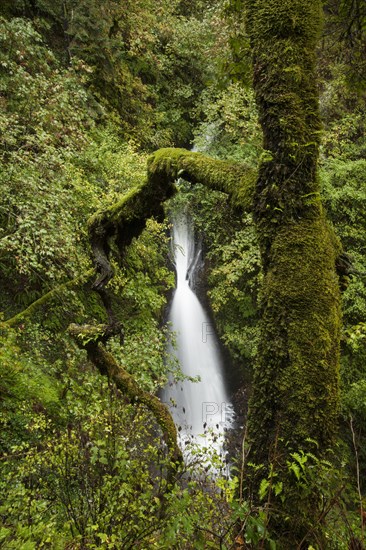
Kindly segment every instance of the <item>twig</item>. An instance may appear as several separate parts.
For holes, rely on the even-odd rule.
[[[242,460],[240,477],[239,494],[239,503],[242,504],[243,500],[243,489],[244,479],[245,465],[247,456],[248,452],[247,454],[245,450],[245,445],[246,441],[248,428],[246,423],[242,444]]]
[[[306,534],[300,542],[298,546],[297,545],[297,550],[301,550],[303,546],[302,546],[305,541],[310,534],[314,534],[315,529],[324,519],[328,514],[336,502],[340,494],[341,494],[345,487],[344,483],[330,501],[328,505],[322,512],[318,518],[315,524]]]
[[[360,476],[360,472],[359,459],[357,447],[356,436],[354,429],[353,422],[353,418],[350,414],[350,429],[351,427],[353,445],[355,453],[356,465],[356,472],[357,488],[360,505],[361,535],[361,539],[364,543],[364,529],[363,516],[364,512],[361,488]]]

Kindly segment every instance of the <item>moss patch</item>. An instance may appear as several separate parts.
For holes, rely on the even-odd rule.
[[[245,164],[222,161],[210,158],[200,153],[190,152],[183,149],[176,149],[169,148],[159,150],[150,157],[148,165],[149,178],[157,179],[164,177],[174,179],[181,177],[194,184],[199,182],[212,189],[227,193],[234,205],[244,211],[251,211],[253,202],[253,195],[257,174],[255,170]]]
[[[278,436],[284,440],[289,449],[306,448],[306,438],[314,438],[325,449],[332,444],[338,412],[338,378],[340,323],[340,300],[339,283],[335,268],[337,252],[332,233],[324,218],[313,221],[307,220],[281,228],[272,246],[271,263],[265,277],[262,301],[263,309],[258,363],[254,377],[254,392],[251,403],[250,436],[254,444],[253,452],[260,463],[268,457],[269,444]]]

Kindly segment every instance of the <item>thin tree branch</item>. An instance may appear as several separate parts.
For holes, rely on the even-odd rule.
[[[173,482],[175,474],[179,465],[183,463],[182,453],[177,442],[177,432],[175,424],[171,415],[167,407],[161,402],[159,398],[141,389],[133,377],[120,365],[118,365],[111,353],[106,350],[102,344],[112,336],[113,332],[118,333],[120,327],[107,325],[93,326],[81,326],[74,324],[69,326],[69,331],[80,347],[86,349],[90,361],[94,363],[102,375],[107,375],[116,385],[118,389],[128,396],[131,401],[140,403],[146,406],[153,414],[162,431],[164,440],[170,452],[171,462],[168,471],[168,481]]]

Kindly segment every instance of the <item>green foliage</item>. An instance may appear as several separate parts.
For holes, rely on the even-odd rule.
[[[1,323],[0,330],[0,340],[1,344],[0,353],[0,399],[1,403],[0,420],[0,453],[8,452],[14,446],[31,442],[36,445],[37,439],[34,428],[35,424],[47,422],[47,416],[54,417],[59,415],[59,384],[55,376],[59,367],[58,363],[50,366],[40,354],[23,353],[17,342],[17,333]]]
[[[21,19],[1,20],[2,55],[0,76],[2,145],[1,250],[2,304],[8,318],[53,289],[52,298],[42,302],[16,330],[2,328],[1,339],[1,510],[1,544],[9,548],[66,547],[128,548],[140,544],[153,548],[171,548],[175,530],[179,530],[187,545],[205,537],[197,534],[198,510],[215,508],[216,495],[209,496],[193,481],[189,489],[179,485],[173,492],[167,487],[166,474],[169,464],[157,427],[142,407],[128,405],[122,396],[106,386],[63,332],[70,321],[102,323],[105,319],[104,309],[80,278],[80,285],[64,285],[90,269],[86,222],[93,212],[109,206],[140,183],[145,174],[145,156],[136,153],[133,143],[121,143],[119,131],[113,123],[95,125],[96,106],[86,88],[91,81],[88,65],[74,62],[74,69],[64,70],[29,22]],[[113,303],[124,325],[126,341],[123,353],[117,340],[109,344],[116,356],[144,389],[154,392],[165,383],[169,372],[175,365],[166,365],[164,359],[167,335],[160,327],[167,294],[173,283],[173,275],[167,268],[168,242],[166,227],[152,220],[141,238],[132,245],[122,267],[115,265],[116,276],[110,287]],[[212,521],[207,513],[205,526]]]
[[[290,452],[285,469],[279,468],[277,450],[274,450],[267,475],[263,478],[264,464],[254,464],[250,462],[250,448],[246,441],[244,445],[244,464],[239,471],[234,467],[235,474],[232,481],[240,494],[240,498],[232,503],[233,512],[241,527],[237,540],[247,543],[247,548],[287,548],[290,536],[295,532],[302,533],[302,537],[297,543],[299,547],[345,550],[349,548],[350,540],[359,541],[363,539],[352,480],[345,469],[348,458],[344,445],[337,445],[336,450],[329,450],[323,459],[319,459],[316,441],[308,440],[307,444],[310,451],[299,450]],[[242,495],[252,470],[261,478],[258,487],[258,497],[253,495],[244,501]],[[310,521],[307,508],[310,501],[313,507],[314,517]],[[296,510],[294,517],[286,510]],[[311,541],[315,539],[316,543],[312,546]],[[284,525],[288,527],[284,534]]]
[[[343,296],[344,319],[347,327],[363,320],[366,310],[364,280],[363,273],[366,267],[363,251],[365,244],[365,221],[363,210],[366,198],[366,194],[363,184],[366,173],[366,162],[362,159],[352,160],[332,159],[323,160],[321,172],[322,191],[328,215],[332,222],[345,250],[350,256],[353,265],[354,273],[350,275],[349,285]]]
[[[215,315],[223,341],[230,351],[232,356],[237,360],[249,359],[253,360],[256,354],[257,349],[256,345],[258,336],[257,327],[257,299],[259,282],[260,262],[258,246],[251,217],[247,215],[242,220],[240,227],[226,235],[225,242],[211,248],[208,258],[212,266],[208,279],[208,283],[211,289],[208,293],[212,309]]]
[[[177,17],[166,20],[161,29],[161,43],[157,55],[160,73],[157,77],[155,88],[155,92],[157,100],[158,135],[165,133],[170,142],[182,146],[188,146],[193,136],[193,125],[203,117],[200,111],[201,95],[207,85],[217,77],[217,69],[218,59],[217,42],[223,37],[219,26],[220,18],[220,9],[215,5],[220,3],[215,1],[208,6],[204,16],[200,19],[193,16],[187,17]],[[157,147],[161,146],[155,137],[154,144]]]
[[[25,307],[58,284],[60,289],[15,331],[4,328],[1,355],[2,432],[1,437],[1,544],[9,548],[64,547],[130,548],[138,544],[151,548],[172,548],[178,531],[185,549],[199,541],[203,548],[215,517],[215,530],[222,514],[214,511],[222,504],[214,491],[201,487],[202,481],[168,487],[166,477],[169,462],[156,425],[142,407],[128,405],[120,394],[105,384],[61,331],[71,321],[103,323],[106,315],[97,299],[90,297],[88,289],[62,285],[90,268],[85,222],[94,211],[110,206],[125,193],[139,185],[144,175],[146,157],[136,153],[133,144],[122,144],[113,123],[96,127],[87,106],[90,98],[75,72],[65,71],[29,23],[19,20],[3,21],[4,63],[12,69],[0,77],[5,109],[2,121],[4,167],[1,218],[2,272],[4,305],[8,304],[7,317]],[[110,286],[113,302],[124,324],[126,344],[122,351],[117,341],[109,343],[116,356],[144,389],[154,392],[166,381],[169,371],[177,366],[165,365],[166,334],[160,327],[167,294],[173,283],[173,274],[167,269],[168,241],[165,227],[152,219],[142,237],[131,246],[122,266],[115,266],[116,276]],[[53,97],[57,93],[62,102],[57,108]],[[13,47],[15,37],[20,46],[19,55]],[[14,93],[19,85],[23,86],[19,94]],[[21,56],[28,61],[25,70]],[[208,511],[202,521],[202,508]],[[38,100],[44,108],[38,112]]]
[[[126,256],[124,269],[116,271],[116,275],[109,285],[120,301],[121,313],[120,317],[125,327],[125,339],[123,349],[117,340],[110,344],[115,357],[121,361],[143,389],[154,392],[166,383],[170,369],[176,369],[176,365],[165,362],[165,351],[169,334],[166,330],[161,328],[161,320],[164,313],[168,291],[174,287],[174,275],[168,268],[166,263],[168,255],[169,239],[166,225],[160,224],[154,220],[149,220],[146,229],[139,238],[132,243]]]
[[[232,83],[218,93],[209,88],[203,96],[202,107],[205,118],[204,122],[200,124],[195,141],[197,148],[212,156],[246,163],[252,166],[256,165],[262,152],[262,134],[258,120],[258,116],[253,89],[244,87],[239,83]]]
[[[270,516],[286,525],[289,520],[277,512],[283,505],[296,510],[299,528],[308,533],[320,524],[327,549],[349,548],[347,529],[361,539],[356,491],[357,463],[361,470],[360,487],[364,492],[366,363],[365,333],[366,293],[363,275],[354,273],[343,296],[344,318],[342,370],[342,437],[349,446],[338,450],[343,462],[320,460],[311,441],[305,450],[289,449],[283,472],[278,471],[279,454],[267,469],[258,466],[257,506],[236,500],[239,478],[219,479],[218,488],[206,477],[207,462],[193,449],[192,462],[174,487],[168,486],[165,473],[170,466],[158,426],[144,407],[132,404],[96,373],[63,332],[69,322],[105,323],[105,309],[86,283],[63,286],[88,271],[90,264],[86,222],[93,213],[112,206],[144,180],[146,157],[136,150],[189,143],[195,130],[197,146],[212,156],[246,163],[251,170],[260,160],[272,169],[278,142],[286,145],[296,168],[296,151],[299,147],[308,160],[318,143],[318,125],[310,124],[313,134],[302,140],[304,127],[300,117],[291,117],[294,95],[281,95],[280,132],[272,145],[267,132],[264,155],[253,91],[248,84],[251,74],[247,29],[254,31],[252,18],[243,26],[243,1],[232,1],[223,18],[222,3],[140,0],[134,3],[87,0],[3,1],[0,22],[0,145],[1,149],[0,250],[1,307],[8,319],[53,289],[55,293],[14,330],[0,324],[0,493],[0,546],[7,548],[124,548],[188,549],[230,547],[235,521],[243,527],[236,541],[250,547],[282,548],[269,526]],[[335,27],[339,43],[329,50],[330,40],[325,38],[331,61],[321,54],[321,112],[324,123],[321,169],[322,193],[329,217],[357,271],[364,273],[365,224],[364,219],[365,142],[362,82],[364,15],[360,2],[327,2],[339,19],[327,16],[327,29]],[[261,281],[258,240],[251,217],[235,210],[222,192],[208,192],[198,184],[175,199],[190,208],[206,247],[208,297],[220,334],[236,365],[252,366],[258,351],[258,289]],[[167,296],[175,279],[167,266],[168,249],[167,226],[151,220],[138,240],[134,240],[108,287],[117,317],[124,324],[125,344],[113,339],[107,347],[144,390],[154,393],[164,384],[170,371],[177,375],[176,364],[166,364],[165,352],[168,330],[161,327]],[[259,35],[259,41],[268,39],[271,47],[261,59],[262,67],[291,64],[281,75],[283,82],[311,95],[295,49],[284,39],[285,52],[272,46],[277,35],[295,29],[301,36],[305,21],[290,18],[294,4],[288,1],[259,14],[258,21],[272,28],[277,19],[276,36]],[[262,120],[269,131],[275,92],[272,74],[260,94]],[[275,184],[267,201],[270,220],[275,226],[282,217],[284,196]],[[311,263],[307,277],[299,276],[298,288],[273,286],[272,302],[281,301],[285,290],[294,296],[318,271]],[[220,184],[241,202],[238,172],[227,170]],[[155,163],[173,175],[186,152],[169,160],[166,149]],[[280,382],[269,379],[270,386],[295,387],[308,392],[308,380],[301,386],[297,371]],[[277,325],[302,335],[302,329],[292,313]],[[306,505],[311,501],[315,511],[321,501],[325,516],[314,515],[314,525],[308,525]],[[317,190],[302,191],[301,200],[313,206],[319,204]],[[330,234],[320,232],[311,242],[323,246]],[[305,337],[307,348],[313,348],[318,336],[313,332]],[[194,156],[188,155],[179,169],[192,169]],[[196,181],[210,176],[198,162]],[[355,436],[353,442],[347,422],[351,414]],[[212,162],[213,182],[222,168]],[[258,419],[266,416],[268,400],[258,412]],[[314,427],[324,412],[314,408]],[[303,159],[296,175],[308,173]],[[302,416],[301,398],[292,414]],[[309,26],[307,38],[312,42],[316,33]],[[299,214],[293,200],[291,214]],[[289,351],[297,357],[297,343]],[[280,345],[277,336],[270,352]],[[275,250],[281,256],[281,243]]]
[[[220,23],[220,2],[197,2],[188,10],[177,0],[172,2],[144,0],[128,4],[110,0],[99,2],[92,0],[37,0],[33,2],[18,3],[6,10],[7,14],[24,15],[32,18],[42,34],[64,64],[71,64],[78,71],[87,71],[89,78],[89,90],[94,98],[89,105],[96,116],[116,120],[120,128],[120,134],[124,140],[132,138],[144,147],[155,148],[173,144],[187,145],[192,137],[192,125],[200,118],[196,110],[201,92],[209,79],[215,78],[218,54],[216,43],[222,35]]]
[[[20,19],[2,22],[3,62],[3,74],[0,79],[4,109],[1,116],[3,170],[0,177],[3,190],[0,207],[0,248],[2,256],[1,274],[4,290],[4,302],[9,308],[10,316],[18,308],[24,308],[54,286],[78,275],[89,267],[86,220],[96,209],[113,203],[120,194],[137,185],[143,176],[145,158],[136,154],[132,145],[122,144],[113,125],[96,129],[87,108],[88,96],[74,72],[61,69],[52,53],[43,46],[40,38],[31,25]]]
[[[0,178],[2,189],[0,209],[0,247],[2,258],[1,275],[4,287],[8,289],[23,308],[36,298],[39,290],[73,275],[87,265],[75,253],[73,242],[76,223],[76,213],[81,204],[76,201],[69,183],[64,180],[64,166],[87,142],[85,127],[92,126],[92,121],[86,113],[87,96],[72,72],[60,70],[52,53],[42,45],[40,37],[28,22],[15,18],[9,22],[1,20],[2,55],[0,80],[2,108],[0,124],[2,132],[1,152],[3,167]],[[9,280],[13,283],[9,289]]]
[[[364,94],[360,94],[354,88],[350,88],[347,82],[345,65],[333,62],[327,68],[327,73],[323,76],[321,81],[322,91],[320,101],[320,108],[325,127],[321,151],[323,157],[329,157],[344,161],[349,160],[356,160],[364,158],[366,145],[365,138],[365,122],[364,118],[365,100]]]
[[[3,524],[2,542],[7,548],[34,547],[63,548],[71,543],[74,548],[103,548],[120,549],[135,548],[137,544],[144,548],[205,548],[205,530],[225,533],[226,509],[221,507],[221,500],[202,471],[196,480],[178,482],[174,488],[168,487],[164,474],[169,461],[158,437],[151,435],[156,428],[144,408],[127,404],[116,390],[87,369],[81,370],[77,361],[69,364],[69,372],[62,375],[64,416],[67,421],[64,427],[39,421],[31,425],[39,443],[15,445],[0,464],[2,501],[0,512]],[[195,460],[184,477],[192,476],[192,469],[199,470],[199,461]]]
[[[323,47],[327,49],[327,59],[332,59],[342,63],[344,70],[344,75],[350,88],[364,92],[366,83],[365,74],[365,63],[364,54],[366,43],[366,9],[363,0],[328,0],[325,2],[326,14],[326,20],[325,39]]]
[[[365,242],[365,227],[364,206],[366,198],[364,184],[366,173],[365,161],[357,156],[364,146],[364,141],[361,137],[354,141],[349,135],[337,136],[331,130],[326,144],[336,147],[337,153],[322,162],[321,177],[323,193],[328,214],[343,245],[350,257],[353,265],[354,273],[350,275],[347,288],[343,294],[343,330],[341,362],[342,406],[342,437],[349,447],[349,465],[352,476],[356,477],[354,462],[354,448],[349,427],[349,414],[353,417],[360,463],[362,491],[365,485],[364,467],[366,458],[366,452],[364,427],[365,423],[365,413],[363,404],[365,395],[366,363],[366,349],[364,335],[364,323],[366,315],[366,297],[365,276],[366,266],[364,254]],[[355,119],[355,128],[357,125],[358,115],[345,112],[339,120],[339,125],[344,127],[343,122],[347,117],[351,120]]]

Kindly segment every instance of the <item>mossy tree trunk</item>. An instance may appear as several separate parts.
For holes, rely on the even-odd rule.
[[[292,453],[301,450],[315,453],[319,458],[334,442],[338,410],[338,383],[340,324],[340,302],[339,281],[335,270],[339,246],[327,224],[321,203],[317,167],[320,126],[318,110],[318,94],[315,73],[315,48],[321,24],[321,2],[317,0],[245,0],[247,27],[251,41],[253,56],[254,85],[267,158],[260,164],[254,197],[253,209],[260,242],[264,277],[261,305],[261,332],[258,359],[254,377],[248,424],[249,462],[263,466],[254,477],[253,494],[257,499],[259,479],[269,476],[273,466],[284,485],[277,503],[271,503],[283,509],[276,528],[285,535],[283,548],[296,548],[302,539],[311,541],[315,533],[310,533],[317,519],[316,493],[305,499],[288,464],[294,461]]]

